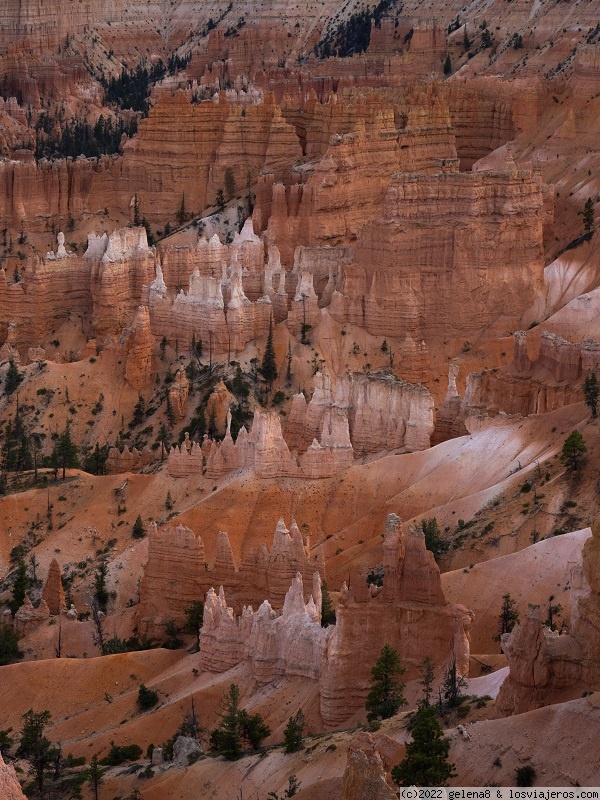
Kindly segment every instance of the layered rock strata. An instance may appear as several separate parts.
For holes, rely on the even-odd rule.
[[[303,450],[322,428],[326,419],[348,419],[350,440],[356,453],[366,453],[399,449],[410,452],[428,448],[433,430],[433,415],[434,401],[428,390],[420,384],[413,384],[385,375],[367,375],[356,373],[334,378],[325,373],[317,373],[314,377],[314,391],[310,402],[306,403],[304,394],[300,393],[293,398],[285,432],[286,440],[292,448]]]
[[[348,744],[347,764],[343,777],[343,787],[342,800],[395,800],[397,796],[391,781],[386,780],[384,765],[374,737],[366,733],[359,733]]]
[[[449,391],[453,395],[447,397],[436,421],[436,436],[462,435],[468,427],[500,413],[525,416],[549,412],[570,404],[583,400],[582,381],[589,371],[595,371],[596,375],[600,375],[600,342],[590,339],[577,343],[572,343],[543,329],[537,358],[531,360],[528,354],[526,331],[517,331],[514,335],[514,361],[506,368],[471,373],[467,376],[465,395],[462,401],[454,387],[450,386]]]
[[[281,616],[274,615],[270,606],[264,603],[256,613],[246,606],[238,617],[227,607],[223,590],[217,595],[212,588],[207,596],[201,652],[203,667],[213,671],[224,671],[243,661],[250,662],[256,681],[267,682],[278,676],[303,675],[319,681],[321,716],[327,725],[338,726],[363,707],[371,682],[371,670],[384,643],[397,648],[409,678],[419,676],[424,657],[430,656],[439,672],[455,659],[459,675],[468,673],[469,657],[468,631],[473,615],[466,608],[446,602],[441,586],[439,570],[430,551],[426,551],[423,534],[411,528],[405,533],[397,516],[392,514],[387,519],[384,543],[384,585],[381,591],[369,589],[364,575],[356,576],[350,591],[344,583],[339,600],[336,625],[323,631],[314,612],[314,593],[305,606],[300,575],[296,576],[286,598]],[[295,653],[288,649],[295,636],[298,642]],[[295,635],[290,638],[285,631],[286,623]],[[315,595],[319,588],[316,576],[313,580]]]
[[[154,377],[154,368],[153,361],[154,357],[155,339],[151,332],[150,315],[147,307],[141,305],[137,311],[131,328],[126,331],[124,337],[124,342],[127,353],[127,359],[125,369],[125,378],[131,386],[139,391],[148,388]],[[180,405],[179,398],[175,398],[176,406],[179,410]],[[185,399],[183,403],[185,409]]]
[[[43,597],[38,607],[34,607],[32,601],[26,593],[23,603],[15,614],[14,621],[16,631],[20,634],[24,635],[34,629],[41,623],[45,621],[51,616],[49,607]]]
[[[398,516],[390,514],[387,519],[384,535],[384,582],[382,591],[370,593],[364,574],[351,577],[350,588],[344,584],[338,602],[335,628],[328,644],[327,659],[321,678],[321,714],[329,725],[339,725],[364,705],[371,681],[371,670],[383,646],[388,644],[397,649],[408,680],[418,676],[425,656],[431,658],[437,671],[442,671],[454,658],[459,675],[467,675],[469,666],[469,629],[473,616],[465,607],[447,602],[442,591],[439,569],[431,552],[426,549],[422,532],[411,527],[405,531]],[[361,641],[360,651],[356,647],[356,641]]]
[[[333,294],[329,313],[339,322],[360,325],[373,335],[402,337],[409,335],[414,341],[473,336],[498,324],[515,322],[533,301],[543,282],[543,246],[544,188],[540,175],[526,170],[501,172],[452,173],[433,175],[399,174],[392,182],[386,194],[382,218],[363,227],[359,235],[354,263],[345,269],[342,290]]]
[[[88,236],[88,246],[83,259],[91,261],[93,310],[92,319],[95,336],[101,340],[119,336],[123,328],[127,328],[142,297],[143,286],[149,283],[154,272],[155,253],[148,246],[146,231],[143,227],[117,229],[109,235]]]
[[[206,456],[198,443],[173,447],[169,453],[167,468],[171,477],[184,477],[203,471],[206,460],[206,476],[217,479],[235,470],[252,467],[256,476],[263,479],[289,477],[316,479],[328,478],[352,465],[354,455],[349,434],[347,418],[338,414],[328,413],[323,417],[320,442],[315,438],[309,448],[299,458],[289,450],[282,432],[280,416],[277,412],[262,412],[255,410],[251,434],[243,426],[234,444],[231,434],[231,413],[228,411],[226,432],[222,443],[212,442]]]
[[[311,595],[305,604],[302,576],[297,572],[286,595],[281,613],[275,613],[266,599],[255,613],[250,606],[244,607],[240,616],[236,617],[232,608],[227,607],[223,587],[217,595],[212,587],[206,595],[203,624],[201,634],[200,663],[205,670],[222,672],[244,661],[250,662],[253,676],[259,685],[267,684],[279,677],[298,677],[318,679],[329,632],[320,626],[320,576],[316,572],[312,582],[317,601]]]
[[[307,586],[312,586],[315,572],[323,578],[325,573],[323,555],[320,548],[311,553],[309,539],[303,537],[294,519],[289,531],[281,518],[275,530],[271,551],[264,545],[250,552],[241,565],[236,562],[226,532],[219,532],[214,557],[209,567],[203,541],[185,526],[157,528],[155,524],[149,525],[149,552],[140,591],[140,604],[137,616],[139,628],[152,637],[161,636],[168,620],[173,619],[178,623],[185,623],[185,609],[193,600],[202,598],[211,586],[225,586],[230,601],[238,612],[245,606],[262,602],[266,597],[275,609],[281,608],[286,594],[295,575],[300,574]],[[316,601],[321,599],[312,588]]]
[[[121,452],[116,446],[109,449],[106,465],[107,474],[118,474],[126,472],[138,472],[146,466],[160,459],[161,455],[159,450],[154,452],[148,445],[140,451],[135,447],[130,450],[126,445]]]

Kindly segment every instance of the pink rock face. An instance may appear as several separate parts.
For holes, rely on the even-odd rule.
[[[300,477],[319,479],[330,477],[352,465],[354,453],[350,440],[347,417],[333,409],[325,414],[322,421],[321,441],[314,440],[310,448],[298,459],[291,454],[282,432],[280,416],[277,412],[261,412],[256,409],[251,434],[243,427],[234,443],[230,433],[231,415],[228,411],[225,437],[221,443],[210,442],[206,459],[206,476],[217,479],[235,470],[253,466],[257,478]],[[171,477],[183,477],[203,471],[203,463],[198,444],[193,444],[190,449],[174,446],[169,454],[168,470]]]
[[[55,616],[66,610],[66,603],[62,580],[60,567],[56,559],[52,559],[49,568],[47,579],[42,590],[42,598],[47,604],[51,615]]]
[[[127,345],[127,359],[125,371],[125,378],[132,387],[139,390],[146,389],[152,381],[154,373],[153,362],[154,355],[155,339],[151,332],[150,325],[150,318],[148,308],[140,305],[134,319]]]
[[[130,450],[127,446],[121,452],[115,446],[109,450],[106,466],[108,474],[118,474],[126,472],[137,472],[145,466],[159,460],[161,456],[160,449],[154,452],[148,445],[140,451],[135,447]]]
[[[13,766],[5,763],[0,754],[0,797],[4,800],[25,800],[25,796],[22,791],[14,770]]]
[[[446,402],[442,410],[442,419],[436,423],[436,429],[458,435],[465,426],[469,427],[468,417],[494,417],[500,412],[525,416],[532,414],[542,414],[583,400],[582,381],[588,370],[600,370],[600,343],[589,339],[579,343],[572,343],[544,330],[541,336],[539,355],[535,360],[530,360],[527,349],[527,333],[522,331],[514,333],[514,359],[512,364],[505,368],[472,373],[467,376],[465,396],[459,408],[455,399]]]
[[[271,552],[265,546],[250,552],[240,567],[235,561],[227,533],[219,531],[214,557],[210,561],[206,555],[202,539],[185,526],[157,528],[153,523],[149,528],[149,552],[141,587],[141,597],[137,617],[141,629],[151,636],[160,636],[168,619],[185,622],[185,609],[194,600],[200,600],[212,586],[224,586],[229,602],[238,614],[247,605],[259,605],[266,597],[275,609],[281,609],[287,592],[296,574],[300,574],[306,587],[306,601],[312,595],[320,610],[320,581],[325,575],[323,555],[319,548],[316,553],[310,554],[310,541],[304,540],[294,519],[288,531],[282,518],[276,527]],[[316,572],[320,577],[317,585],[313,579]]]
[[[449,335],[468,336],[497,322],[499,315],[508,322],[514,320],[532,303],[543,279],[543,245],[544,191],[540,176],[526,171],[450,173],[431,176],[401,174],[389,185],[381,218],[363,227],[360,232],[354,264],[346,268],[340,297],[332,304],[331,313],[341,323],[349,322],[366,327],[368,332],[380,336],[410,336],[415,340],[428,342]],[[486,298],[477,299],[477,286],[486,288]],[[514,223],[515,213],[520,219],[517,227]]]
[[[154,273],[155,254],[148,246],[145,228],[127,228],[113,231],[110,236],[95,237],[90,234],[84,260],[91,265],[91,291],[93,307],[92,318],[95,336],[103,343],[108,337],[117,338],[123,330],[132,324],[139,338],[139,343],[150,343],[150,328],[148,311],[141,317],[138,308],[142,298],[143,286],[149,284]]]
[[[398,516],[389,515],[385,533],[384,552],[385,577],[384,590],[374,597],[370,597],[365,583],[350,591],[344,586],[338,607],[336,625],[323,630],[319,624],[321,603],[319,573],[312,576],[312,594],[306,603],[302,577],[298,572],[286,593],[281,614],[276,613],[267,600],[254,612],[246,605],[238,616],[227,605],[222,587],[217,595],[212,587],[206,599],[201,651],[202,664],[206,669],[221,672],[245,660],[251,664],[255,679],[262,684],[282,675],[297,675],[319,680],[321,716],[327,725],[340,725],[364,705],[370,684],[371,670],[383,645],[388,643],[397,648],[409,678],[418,677],[425,656],[430,656],[439,672],[455,657],[459,674],[467,674],[469,661],[468,629],[473,615],[464,607],[447,603],[442,592],[438,567],[425,549],[423,534],[402,531]],[[276,532],[271,558],[277,563],[280,553],[301,550],[300,531],[287,532],[281,521]]]
[[[312,596],[305,605],[302,576],[297,572],[286,595],[281,613],[276,614],[266,599],[255,613],[250,606],[245,607],[239,617],[227,606],[222,586],[218,596],[211,587],[206,597],[201,639],[200,662],[203,668],[211,671],[222,672],[245,660],[250,662],[254,678],[262,685],[284,676],[318,679],[324,652],[330,632],[320,626],[320,612]],[[321,585],[317,575],[317,586]]]
[[[338,445],[351,443],[356,454],[398,449],[411,452],[429,447],[430,437],[433,431],[433,397],[425,387],[382,376],[368,376],[358,373],[332,378],[326,373],[317,373],[314,377],[314,391],[311,400],[307,405],[303,394],[295,395],[284,435],[290,447],[303,450],[322,432],[321,443],[329,441],[322,433],[326,426]],[[347,438],[343,419],[347,420],[349,437]]]
[[[220,434],[224,434],[229,427],[228,420],[228,416],[230,409],[235,403],[235,398],[228,390],[223,381],[218,382],[208,399],[205,412],[207,422],[213,419],[215,431]]]
[[[138,624],[147,636],[160,636],[168,619],[173,619],[178,624],[185,623],[185,609],[194,600],[203,597],[202,581],[205,571],[205,556],[202,539],[196,537],[191,529],[181,525],[175,528],[168,526],[158,529],[153,522],[148,529],[149,548],[147,561],[140,589],[140,603],[137,614]]]
[[[347,764],[343,777],[343,787],[342,800],[394,800],[397,796],[392,783],[387,781],[381,756],[378,750],[374,737],[366,733],[358,733],[350,742],[348,746]]]
[[[442,593],[439,570],[430,552],[426,551],[423,534],[411,529],[404,531],[397,516],[390,514],[386,526],[384,544],[384,564],[385,574],[383,590],[372,598],[366,590],[365,576],[360,575],[353,577],[350,589],[343,590],[338,604],[336,625],[328,646],[326,660],[321,679],[321,714],[328,725],[342,724],[350,715],[364,706],[371,679],[371,670],[382,648],[386,643],[398,649],[408,679],[418,676],[422,663],[426,656],[431,657],[437,670],[442,671],[454,656],[460,674],[468,673],[469,653],[468,631],[473,614],[462,606],[448,603]],[[357,650],[356,641],[362,641],[361,649]]]
[[[579,695],[581,691],[596,690],[600,688],[597,666],[600,655],[600,583],[598,579],[600,564],[600,520],[596,519],[592,526],[592,536],[586,542],[583,552],[583,572],[588,585],[576,590],[583,593],[572,612],[570,635],[552,631],[542,624],[539,606],[530,607],[527,618],[502,638],[502,647],[508,658],[510,672],[501,687],[497,700],[497,708],[505,715],[520,713]],[[572,582],[577,583],[575,574]]]
[[[25,634],[34,629],[40,624],[50,617],[50,611],[45,600],[41,600],[39,606],[35,609],[28,595],[25,595],[25,599],[22,605],[17,611],[15,615],[15,628],[21,634]]]
[[[169,388],[169,399],[175,420],[180,421],[185,418],[187,402],[189,391],[189,382],[184,369],[179,369],[176,374],[174,382]]]

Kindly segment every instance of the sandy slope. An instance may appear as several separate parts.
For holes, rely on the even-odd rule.
[[[476,614],[471,630],[471,652],[479,653],[496,652],[500,645],[492,640],[497,631],[502,595],[508,593],[516,603],[520,615],[524,617],[528,603],[537,603],[544,608],[551,593],[555,596],[553,604],[561,604],[562,608],[559,618],[569,621],[569,592],[572,567],[581,563],[581,554],[584,543],[591,535],[591,529],[586,529],[539,542],[517,553],[490,560],[476,565],[471,569],[462,569],[446,573],[442,576],[442,583],[446,596],[450,601],[464,604]]]

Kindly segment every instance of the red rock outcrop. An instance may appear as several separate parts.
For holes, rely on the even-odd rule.
[[[170,405],[173,412],[174,420],[178,422],[184,419],[186,414],[186,409],[189,391],[189,382],[185,370],[181,368],[176,371],[175,378],[168,391]]]
[[[442,591],[439,570],[432,553],[426,550],[423,533],[410,527],[405,532],[397,515],[389,514],[386,524],[384,543],[384,584],[382,590],[371,596],[364,575],[353,576],[350,588],[343,586],[336,612],[336,626],[327,647],[327,662],[322,671],[321,684],[321,715],[328,725],[339,725],[364,705],[370,684],[371,670],[383,645],[387,643],[397,649],[408,678],[416,677],[425,656],[431,657],[437,670],[443,670],[454,657],[460,674],[468,673],[469,653],[468,630],[473,616],[465,607],[448,603]],[[355,649],[357,640],[362,642],[360,650]]]
[[[467,431],[462,420],[461,415],[462,399],[459,394],[457,388],[456,381],[459,371],[459,367],[457,361],[453,360],[449,366],[448,385],[447,392],[443,403],[436,416],[435,425],[435,431],[431,442],[436,444],[446,440],[454,436],[464,435]]]
[[[348,746],[347,764],[343,777],[343,789],[342,800],[396,800],[397,795],[391,783],[386,780],[383,762],[375,741],[374,737],[366,733],[361,733],[352,738]]]
[[[136,309],[141,301],[143,286],[149,284],[154,273],[155,254],[148,246],[146,232],[143,227],[118,229],[109,235],[98,237],[91,234],[88,238],[88,246],[84,258],[92,261],[93,279],[92,286],[93,308],[93,324],[95,335],[98,339],[118,337],[122,329],[129,326]]]
[[[324,652],[330,632],[320,626],[320,608],[311,596],[305,605],[302,576],[297,572],[286,594],[281,613],[276,614],[266,599],[255,613],[249,606],[244,607],[240,616],[236,617],[232,608],[227,607],[222,586],[218,596],[212,587],[206,595],[203,625],[201,633],[200,663],[204,669],[220,673],[246,660],[250,662],[254,679],[261,685],[267,684],[279,677],[299,677],[318,679]],[[320,575],[315,573],[313,582],[320,594]]]
[[[206,476],[217,479],[230,472],[252,466],[256,477],[264,479],[288,477],[302,477],[310,479],[321,479],[330,477],[352,465],[354,454],[350,440],[347,417],[335,412],[327,412],[322,416],[320,442],[315,438],[309,448],[298,458],[289,449],[282,432],[279,412],[261,412],[256,409],[251,434],[243,426],[234,444],[231,434],[231,414],[228,413],[225,437],[221,443],[212,442],[206,460]],[[203,471],[204,455],[199,445],[195,442],[191,447],[175,446],[170,450],[167,467],[171,477],[184,477]]]
[[[203,541],[185,526],[157,528],[155,524],[149,525],[149,552],[141,587],[141,598],[137,618],[142,630],[150,636],[159,636],[168,620],[173,619],[182,625],[185,621],[185,609],[195,599],[200,599],[213,586],[224,586],[230,602],[238,612],[244,607],[251,604],[258,606],[266,597],[275,609],[281,608],[286,594],[295,575],[299,574],[303,578],[308,593],[312,592],[320,609],[320,591],[312,585],[315,572],[323,578],[325,573],[323,555],[319,548],[315,553],[310,553],[310,542],[302,536],[294,519],[288,532],[282,518],[276,527],[271,550],[264,546],[250,552],[240,566],[234,559],[227,533],[219,531],[213,563],[207,561]]]
[[[53,558],[50,564],[47,578],[42,590],[42,598],[46,603],[49,609],[51,615],[56,616],[66,611],[66,601],[62,583],[61,570],[57,560]]]
[[[600,343],[591,339],[580,343],[571,343],[560,337],[542,330],[539,356],[532,361],[528,356],[526,331],[519,331],[514,334],[514,360],[507,368],[470,373],[467,377],[464,401],[458,403],[455,396],[451,402],[451,407],[445,405],[442,410],[444,430],[448,429],[452,435],[461,435],[465,426],[470,427],[475,419],[483,420],[501,413],[526,416],[545,413],[582,400],[583,396],[581,385],[589,369],[600,375]]]
[[[359,227],[380,216],[390,176],[397,170],[426,173],[457,171],[458,163],[448,108],[440,94],[433,88],[391,101],[375,93],[359,94],[322,112],[314,98],[306,104],[307,119],[300,122],[306,131],[305,150],[309,150],[310,140],[317,130],[329,145],[304,184],[285,186],[268,179],[258,192],[254,219],[261,230],[267,221],[268,240],[277,242],[284,264],[291,264],[295,245],[317,246],[346,244],[354,239]],[[302,112],[284,109],[289,119]],[[318,117],[327,119],[326,127]],[[316,119],[311,126],[310,114]]]
[[[207,421],[210,421],[216,433],[223,434],[230,429],[230,408],[235,402],[235,398],[229,391],[222,380],[218,382],[213,390],[207,401],[205,414]]]
[[[134,389],[141,390],[146,388],[151,384],[154,377],[154,357],[155,339],[151,332],[149,308],[141,305],[138,309],[126,341],[127,357],[125,369],[125,379]]]
[[[410,384],[391,376],[356,373],[334,378],[325,373],[317,373],[314,377],[314,393],[308,405],[302,392],[293,398],[285,433],[289,446],[302,451],[322,431],[327,419],[334,423],[338,420],[347,420],[350,439],[355,452],[360,454],[399,449],[411,452],[429,447],[433,426],[433,398],[427,389],[419,384]]]
[[[539,606],[530,606],[527,618],[502,638],[502,648],[507,655],[510,671],[500,689],[496,703],[498,710],[505,715],[517,714],[552,703],[559,702],[579,696],[582,691],[594,691],[600,688],[597,666],[600,656],[600,520],[596,519],[592,526],[592,535],[584,544],[582,572],[575,567],[571,580],[571,590],[574,596],[571,606],[571,629],[569,634],[552,631],[542,623]]]
[[[393,180],[387,192],[382,218],[362,228],[358,238],[356,257],[352,265],[345,268],[342,291],[334,293],[330,309],[331,315],[342,324],[348,322],[364,327],[373,335],[403,337],[409,334],[415,341],[439,339],[450,336],[466,339],[484,330],[517,321],[532,302],[543,281],[543,237],[544,195],[541,177],[529,171],[449,173],[432,176],[401,174]]]
[[[42,598],[38,607],[34,607],[28,595],[26,593],[24,602],[17,611],[14,617],[15,627],[18,633],[22,635],[28,633],[50,617],[50,611],[45,600]]]
[[[28,261],[21,271],[20,281],[16,282],[7,276],[5,269],[0,269],[0,343],[6,339],[9,325],[13,323],[12,343],[24,357],[30,347],[37,347],[66,319],[73,315],[79,315],[83,318],[88,317],[92,306],[92,300],[90,292],[91,268],[89,262],[71,253],[66,252],[63,245],[57,254],[50,253],[42,260]]]
[[[238,617],[227,605],[222,587],[218,596],[212,588],[207,595],[201,649],[203,667],[213,671],[224,671],[245,660],[250,662],[256,680],[261,684],[283,675],[299,675],[319,680],[321,716],[327,725],[339,725],[363,706],[370,683],[371,669],[383,645],[388,643],[397,648],[410,677],[417,677],[425,656],[430,656],[440,671],[454,658],[460,675],[468,672],[469,654],[468,628],[473,616],[465,607],[446,603],[441,586],[439,571],[431,553],[425,549],[423,534],[409,528],[408,536],[401,530],[399,517],[388,515],[384,544],[384,588],[372,597],[363,575],[358,577],[351,593],[344,584],[338,607],[336,625],[324,630],[319,624],[320,606],[320,575],[313,576],[313,596],[305,603],[301,575],[297,574],[285,598],[281,615],[276,615],[267,601],[255,612],[245,605]],[[360,650],[355,649],[357,640],[361,642]]]
[[[180,525],[175,528],[168,526],[158,529],[155,523],[151,523],[148,530],[148,560],[145,567],[140,589],[140,603],[137,614],[138,626],[145,635],[152,637],[162,634],[168,620],[173,619],[179,626],[185,623],[185,608],[195,599],[202,597],[202,581],[206,568],[203,542],[190,528]]]
[[[115,447],[110,448],[106,463],[107,474],[118,474],[126,472],[138,472],[144,467],[160,459],[161,456],[160,449],[154,452],[148,445],[140,451],[135,447],[130,450],[126,445],[122,451]]]
[[[188,272],[189,288],[187,294],[182,288],[171,300],[160,263],[156,264],[156,278],[150,283],[147,292],[152,328],[155,336],[165,336],[171,342],[189,348],[194,337],[202,341],[206,350],[211,350],[213,354],[234,353],[242,351],[248,342],[267,334],[272,313],[271,301],[268,296],[260,296],[253,302],[245,295],[244,281],[255,289],[254,295],[259,295],[263,281],[262,248],[261,253],[261,269],[242,277],[237,251],[232,244],[229,248],[225,245],[224,260],[220,261],[217,277],[201,273],[197,262],[190,275]],[[208,256],[222,247],[215,235],[209,242]],[[228,261],[231,265],[228,274]]]
[[[5,800],[25,800],[25,796],[22,791],[15,772],[14,767],[10,764],[6,764],[0,753],[0,796]]]

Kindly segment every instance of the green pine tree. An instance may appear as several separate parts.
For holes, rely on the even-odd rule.
[[[144,537],[146,532],[144,526],[143,521],[140,514],[138,514],[134,523],[131,534],[133,539],[140,539]]]
[[[414,715],[412,729],[412,741],[406,744],[406,758],[398,765],[392,769],[392,777],[397,784],[402,787],[416,786],[421,787],[444,787],[450,778],[455,776],[454,765],[448,762],[449,742],[444,738],[442,729],[437,719],[434,707],[422,705]]]
[[[585,403],[588,405],[594,418],[597,416],[597,412],[598,400],[600,396],[600,384],[598,381],[595,371],[589,369],[583,384],[583,390]]]
[[[99,564],[94,580],[95,590],[95,599],[99,609],[105,613],[109,597],[108,591],[106,585],[106,578],[108,569],[106,561],[102,560]]]
[[[156,705],[159,699],[158,695],[156,691],[148,688],[143,682],[138,689],[137,704],[140,710],[143,711],[148,710]]]
[[[547,617],[543,624],[547,625],[552,631],[556,630],[555,617],[558,614],[562,611],[562,605],[553,603],[555,596],[551,594],[548,599],[547,613]]]
[[[13,359],[9,360],[9,366],[6,374],[4,390],[6,395],[11,395],[18,387],[23,380],[23,376],[19,371]]]
[[[64,480],[66,476],[66,468],[77,468],[79,465],[77,447],[71,438],[69,422],[55,444],[51,456],[51,463],[56,473],[60,469],[62,469],[62,479]]]
[[[273,341],[272,316],[269,325],[269,331],[265,350],[261,367],[261,373],[268,385],[270,390],[274,381],[278,377],[278,372]]]
[[[434,553],[436,559],[448,551],[449,547],[449,543],[442,539],[441,532],[436,517],[421,520],[421,527],[423,531],[425,539],[425,544],[427,549]]]
[[[225,171],[224,175],[225,193],[228,200],[231,200],[235,194],[236,188],[235,178],[233,170],[230,166]]]
[[[486,49],[493,46],[494,42],[493,35],[487,27],[483,31],[481,38],[481,45],[483,49]]]
[[[12,598],[9,603],[9,607],[13,615],[13,616],[23,604],[27,592],[29,588],[30,581],[27,572],[27,567],[24,560],[20,560],[18,564],[15,579],[12,588]]]
[[[450,54],[448,53],[445,60],[443,69],[444,73],[444,75],[449,76],[452,70],[452,66]]]
[[[145,401],[142,395],[138,393],[138,400],[134,408],[132,423],[135,426],[140,425],[143,421],[145,417]]]
[[[187,214],[185,204],[185,195],[183,192],[180,206],[177,213],[177,217],[179,225],[183,225],[187,218]]]
[[[28,759],[35,770],[37,789],[40,795],[44,797],[44,788],[46,772],[55,761],[58,753],[57,749],[52,744],[44,735],[45,729],[49,723],[51,715],[47,710],[37,713],[31,709],[22,716],[23,722],[20,737],[20,745],[17,751],[17,756]]]
[[[574,430],[567,438],[564,443],[561,454],[561,458],[565,464],[569,472],[577,471],[583,462],[584,455],[587,451],[587,447],[583,436],[578,430]]]
[[[0,623],[0,666],[8,665],[22,658],[23,654],[19,649],[18,643],[19,637],[17,633],[10,624]],[[10,730],[0,730],[0,754],[6,758],[6,738]]]
[[[519,615],[517,610],[515,601],[510,596],[507,592],[502,598],[503,601],[499,618],[499,627],[498,634],[494,637],[495,641],[500,641],[503,634],[511,632],[519,621]]]
[[[422,666],[422,678],[419,682],[423,689],[423,697],[421,704],[425,706],[430,706],[430,700],[433,689],[434,673],[434,667],[432,659],[428,656],[424,660]]]
[[[239,722],[240,732],[243,738],[250,746],[254,750],[258,750],[263,740],[269,736],[272,731],[264,721],[260,714],[249,714],[246,710],[242,709],[239,715]]]
[[[458,672],[455,655],[453,653],[451,661],[445,673],[443,688],[444,699],[447,707],[454,708],[460,705],[464,698],[463,691],[467,685],[465,680]]]
[[[95,754],[91,759],[89,768],[86,771],[86,781],[94,794],[94,800],[99,800],[99,789],[105,779],[103,777],[106,770],[101,767],[98,760],[98,756]]]
[[[305,721],[304,714],[300,708],[294,715],[290,717],[284,731],[284,736],[285,752],[288,754],[299,751],[302,745]]]
[[[321,626],[325,628],[336,623],[336,614],[326,583],[323,581],[321,585],[322,594],[321,613]]]
[[[186,616],[186,630],[190,633],[194,634],[196,638],[196,651],[199,651],[200,647],[200,633],[203,623],[204,602],[195,599],[190,605],[183,610]]]
[[[14,430],[12,420],[9,419],[6,428],[2,450],[2,468],[3,472],[9,472],[16,469],[17,457],[17,444]]]
[[[471,46],[471,40],[469,39],[466,22],[464,26],[463,45],[465,52],[469,51]]]
[[[396,714],[401,707],[407,704],[403,694],[404,686],[398,679],[405,671],[400,662],[398,651],[386,643],[382,649],[378,659],[371,672],[372,679],[371,686],[366,703],[367,717],[369,721],[377,719],[387,719]]]
[[[239,687],[235,684],[231,684],[223,703],[222,711],[219,715],[220,721],[218,728],[213,731],[210,737],[211,749],[222,754],[228,759],[232,760],[239,757],[242,751],[242,736],[240,730],[240,696]]]

